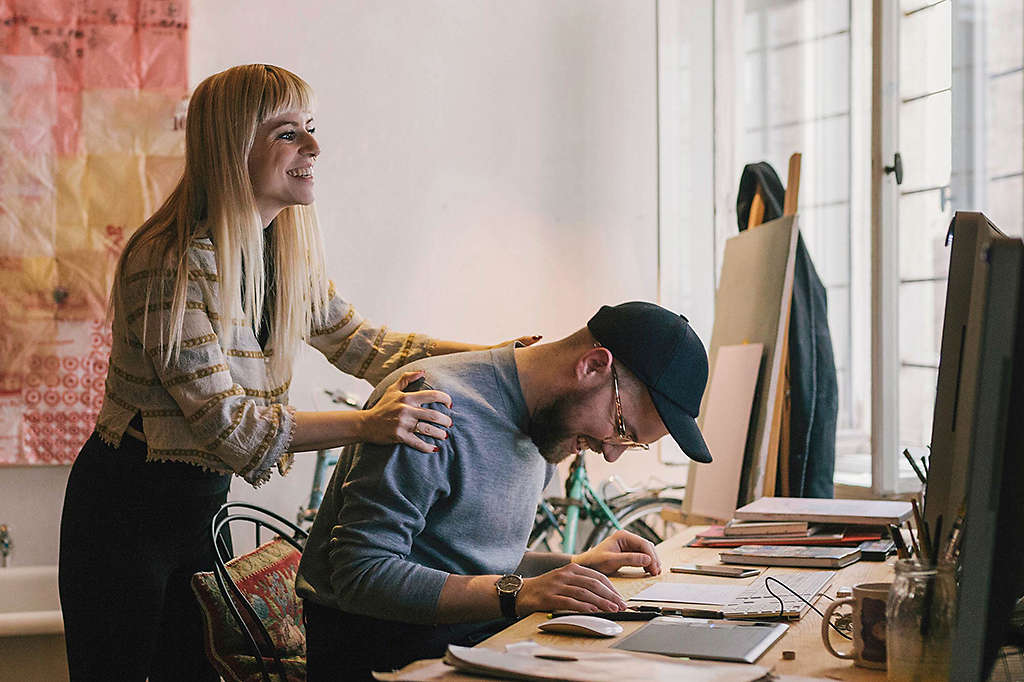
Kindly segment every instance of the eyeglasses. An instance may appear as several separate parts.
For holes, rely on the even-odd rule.
[[[617,373],[613,362],[611,366],[611,370],[614,394],[614,401],[616,422],[617,438],[603,441],[608,444],[636,450],[649,450],[649,444],[638,442],[628,433],[624,420],[622,406],[618,384]]]

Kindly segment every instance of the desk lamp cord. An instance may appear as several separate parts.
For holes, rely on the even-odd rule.
[[[765,586],[768,592],[780,602],[780,610],[779,617],[782,617],[785,609],[785,605],[781,597],[774,592],[770,586],[769,581],[775,582],[789,591],[800,600],[806,604],[820,616],[824,619],[824,614],[806,599],[801,595],[779,580],[768,575],[765,579]],[[829,620],[829,625],[840,635],[850,641],[850,636],[843,632],[833,623]],[[825,597],[831,601],[831,597],[823,593],[820,595]]]

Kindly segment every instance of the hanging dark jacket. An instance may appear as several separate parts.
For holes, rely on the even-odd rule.
[[[780,453],[780,458],[788,454],[789,496],[831,498],[834,494],[834,475],[838,398],[837,376],[828,321],[826,291],[817,273],[801,235],[798,239],[795,257],[793,291],[788,338],[790,395],[789,453]],[[760,185],[765,206],[764,222],[782,217],[785,190],[775,170],[766,162],[746,165],[741,177],[737,203],[739,230],[746,230],[752,201]],[[776,493],[781,494],[781,479],[776,481]]]

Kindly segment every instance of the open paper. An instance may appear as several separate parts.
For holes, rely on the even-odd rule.
[[[760,666],[736,664],[686,662],[606,650],[584,650],[543,647],[517,647],[510,653],[480,647],[470,648],[451,645],[445,659],[449,665],[439,661],[429,664],[414,665],[394,673],[375,673],[375,679],[396,682],[427,682],[464,679],[461,675],[453,674],[451,666],[462,672],[506,679],[577,682],[675,682],[679,680],[694,682],[752,682],[766,678],[770,670]]]
[[[630,598],[630,601],[642,601],[667,602],[684,604],[723,605],[732,601],[746,586],[742,585],[716,585],[692,583],[661,582],[647,588]]]

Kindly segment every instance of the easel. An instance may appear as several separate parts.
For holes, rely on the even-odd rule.
[[[781,391],[777,391],[771,426],[771,442],[762,492],[763,496],[774,496],[777,476],[781,477],[780,491],[782,496],[789,496],[789,437],[791,408],[788,345],[788,334],[789,328],[787,323],[784,332],[784,342],[781,348],[784,357],[779,377]],[[783,216],[795,215],[797,211],[801,164],[801,153],[794,153],[789,157],[788,171],[783,210]],[[759,186],[752,201],[746,229],[752,229],[763,223],[765,207],[761,186]],[[785,319],[789,319],[791,299],[784,303],[787,307]]]

